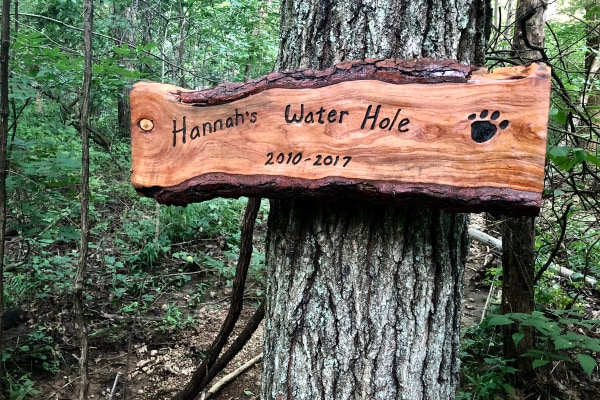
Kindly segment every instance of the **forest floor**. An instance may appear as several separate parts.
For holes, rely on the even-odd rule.
[[[138,316],[107,312],[109,295],[107,285],[99,284],[90,289],[87,307],[90,338],[90,399],[135,399],[142,400],[169,399],[184,386],[216,336],[227,313],[231,291],[225,282],[210,275],[193,274],[188,282],[176,290],[171,290],[159,301]],[[53,353],[60,362],[59,372],[51,376],[40,371],[39,360],[31,360],[30,371],[40,393],[34,399],[51,400],[69,400],[77,398],[78,378],[78,338],[73,314],[69,304],[36,301],[29,307],[27,322],[5,331],[5,340],[8,345],[18,346],[19,340],[42,326],[52,327],[54,340]],[[497,262],[497,257],[486,247],[472,240],[470,255],[464,276],[463,329],[480,323],[484,311],[498,303],[498,290],[491,291],[486,279],[486,271]],[[562,399],[593,399],[600,387],[598,372],[590,378],[557,364],[552,375],[545,374],[546,381],[552,380],[552,395]],[[212,397],[218,400],[259,399],[261,367],[260,361]],[[215,381],[262,353],[262,327],[260,327],[245,347]],[[189,307],[189,289],[201,285],[208,288],[200,304],[193,308]],[[255,310],[256,303],[250,300],[246,305],[233,336],[237,335]],[[165,314],[174,304],[187,315],[177,315],[173,323],[182,323],[176,327],[165,326]],[[476,216],[470,225],[486,232],[482,218]],[[102,265],[91,266],[89,275],[102,276]],[[252,282],[246,291],[250,298],[255,297],[259,289]],[[598,314],[600,299],[594,301]]]

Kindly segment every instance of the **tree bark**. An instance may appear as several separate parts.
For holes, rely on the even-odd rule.
[[[288,200],[271,200],[267,245],[266,329],[264,343],[263,379],[261,393],[263,399],[452,399],[458,381],[459,327],[462,277],[468,242],[465,216],[438,211],[415,204],[404,208],[389,206],[374,207],[361,201],[340,200],[335,202]],[[464,63],[482,64],[491,13],[482,1],[431,1],[420,3],[412,1],[365,1],[361,2],[288,0],[282,3],[281,44],[276,70],[301,68],[325,69],[340,61],[370,57],[399,58],[427,57],[456,59]]]
[[[586,83],[583,94],[582,105],[586,107],[590,116],[596,120],[600,119],[600,93],[594,84],[600,80],[600,58],[598,55],[600,51],[600,21],[599,14],[597,7],[600,6],[600,0],[588,0],[585,4],[584,9],[586,13],[588,27],[586,37],[585,69],[586,79]],[[591,153],[597,155],[599,154],[598,141],[598,136],[594,137],[594,133],[592,127],[586,126],[581,135],[586,139],[582,139],[582,146]]]
[[[130,133],[131,113],[129,101],[129,95],[130,89],[127,85],[119,90],[117,97],[117,121],[119,129],[123,136],[128,137]],[[124,29],[118,28],[113,31],[114,38],[118,38],[118,45],[122,46],[126,44],[133,49],[136,45],[134,30],[130,29]],[[135,0],[131,5],[127,5],[121,10],[117,9],[120,5],[115,4],[115,13],[120,13],[122,18],[132,22],[137,21],[137,10],[138,4]],[[128,59],[122,59],[118,61],[123,64],[128,70],[133,71],[135,68],[134,64]]]
[[[313,399],[389,399],[452,398],[458,379],[458,336],[461,301],[460,279],[466,257],[467,235],[464,215],[451,215],[416,206],[404,208],[374,208],[362,203],[333,202],[328,204],[295,201],[291,202],[273,202],[269,220],[268,262],[269,266],[268,314],[262,398]]]
[[[501,223],[503,242],[502,266],[503,270],[502,293],[502,313],[530,313],[534,311],[535,305],[534,297],[535,291],[534,285],[535,267],[535,217],[517,217],[507,219]],[[536,50],[527,46],[523,36],[527,36],[530,45],[543,47],[544,41],[544,31],[545,11],[547,4],[544,0],[518,0],[513,47],[517,57],[525,63],[540,58],[541,54]],[[514,366],[520,371],[519,380],[521,384],[529,380],[533,371],[532,359],[520,356],[527,350],[532,348],[535,340],[534,331],[531,327],[521,327],[514,325],[503,326],[503,349],[505,359],[514,359]],[[516,346],[512,335],[520,330],[524,331],[524,336]],[[534,16],[530,17],[524,17],[529,14],[535,10]]]
[[[537,47],[544,47],[545,35],[544,31],[545,25],[545,13],[547,6],[547,0],[518,0],[515,22],[513,42],[513,49],[517,58],[524,64],[534,61],[541,59],[541,53],[534,48],[527,46],[524,36],[527,35],[530,44]],[[529,12],[535,10],[534,14],[525,21],[523,19]]]
[[[93,0],[85,0],[83,8],[84,20],[83,51],[84,49],[84,68],[82,92],[82,100],[80,114],[80,126],[82,142],[82,170],[80,196],[81,216],[81,237],[78,266],[73,286],[74,310],[78,327],[80,340],[80,354],[79,365],[80,375],[79,400],[87,400],[89,391],[89,377],[88,372],[89,356],[88,331],[84,311],[83,301],[85,276],[87,267],[88,245],[90,228],[89,213],[89,173],[90,169],[89,150],[89,140],[88,119],[90,104],[92,73],[92,44],[93,22]]]
[[[534,284],[535,266],[535,217],[514,217],[501,222],[502,242],[502,267],[503,271],[502,280],[502,313],[531,313],[535,308],[534,296],[535,290]],[[535,341],[534,329],[525,326],[521,327],[512,324],[503,326],[503,352],[505,358],[514,360],[514,367],[520,371],[519,376],[520,383],[525,382],[530,378],[533,371],[532,360],[521,356],[525,351],[532,349]],[[513,339],[513,334],[517,333],[521,328],[524,334],[517,346]]]
[[[2,5],[2,27],[0,37],[0,354],[3,354],[4,344],[4,336],[2,331],[4,315],[4,265],[5,243],[6,213],[6,179],[8,130],[9,108],[8,88],[10,37],[10,0],[3,0]],[[0,359],[0,398],[3,393],[5,388],[5,375],[4,364]]]

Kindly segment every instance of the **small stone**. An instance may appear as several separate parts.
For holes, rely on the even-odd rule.
[[[141,360],[135,365],[139,368],[141,368],[147,365],[150,361],[149,359],[144,359],[146,360]]]

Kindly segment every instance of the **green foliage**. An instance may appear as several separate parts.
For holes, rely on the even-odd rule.
[[[589,151],[581,148],[570,146],[551,146],[547,152],[548,158],[560,169],[569,172],[576,166],[583,163],[589,163],[595,165],[596,167],[600,167],[600,159]]]
[[[523,338],[522,326],[532,326],[537,332],[538,344],[536,348],[528,350],[522,357],[532,357],[534,368],[541,367],[553,361],[559,361],[572,362],[574,357],[583,370],[589,375],[596,367],[595,359],[589,354],[600,353],[600,340],[572,331],[569,327],[582,328],[591,330],[600,325],[600,320],[585,320],[569,314],[563,311],[556,311],[550,316],[536,311],[531,314],[513,313],[501,315],[491,315],[487,323],[490,327],[518,323],[520,330],[512,337],[516,344]],[[571,350],[570,354],[564,351]]]
[[[32,332],[25,337],[15,347],[9,348],[5,348],[2,357],[2,361],[8,366],[14,366],[16,371],[28,368],[33,370],[38,373],[43,372],[50,374],[55,374],[58,370],[60,364],[58,354],[55,348],[55,341],[52,335],[53,329],[45,326],[39,326],[38,329]]]
[[[580,206],[572,206],[567,215],[567,222],[562,243],[554,258],[550,262],[554,265],[571,269],[574,273],[569,280],[558,281],[556,273],[552,271],[547,271],[538,283],[536,290],[536,302],[545,307],[561,309],[570,307],[579,295],[584,287],[584,277],[599,276],[600,272],[600,230],[596,216]],[[561,235],[562,228],[559,223],[537,231],[536,242],[537,255],[536,264],[539,269],[548,263],[549,257],[556,245],[557,238]]]
[[[505,359],[501,356],[502,343],[501,336],[492,329],[485,322],[480,326],[475,326],[466,330],[461,341],[462,379],[461,387],[455,399],[468,400],[466,399],[481,400],[503,398],[511,394],[514,390],[511,384],[517,371],[509,365],[513,361]]]
[[[195,325],[194,319],[190,316],[184,317],[184,315],[177,305],[172,304],[168,304],[165,308],[165,314],[158,329],[158,330],[163,331],[175,331],[184,329],[186,327]]]
[[[5,376],[5,382],[7,386],[6,392],[7,392],[9,400],[23,400],[36,398],[35,396],[39,395],[40,391],[36,390],[34,387],[34,383],[31,379],[31,374],[24,374],[20,375],[16,374],[9,374]]]
[[[130,145],[117,117],[128,96],[127,91],[136,80],[149,79],[179,84],[183,77],[187,87],[201,88],[227,81],[237,81],[271,72],[277,52],[279,3],[254,0],[194,2],[183,0],[181,11],[174,2],[155,2],[152,9],[132,10],[138,3],[116,1],[96,4],[91,115],[88,123],[92,130],[90,187],[91,233],[88,276],[84,292],[89,302],[89,317],[105,312],[131,315],[160,312],[163,317],[156,329],[167,331],[185,329],[195,322],[184,312],[200,303],[214,276],[223,281],[232,281],[239,244],[240,216],[246,201],[218,199],[185,207],[156,206],[154,200],[139,198],[129,183]],[[79,132],[79,113],[83,64],[80,27],[82,22],[81,1],[62,0],[50,2],[34,0],[19,2],[19,30],[12,30],[9,88],[11,128],[9,146],[7,227],[15,236],[5,255],[7,264],[15,267],[5,275],[5,299],[7,306],[70,308],[72,283],[79,255],[81,147]],[[3,379],[9,389],[10,398],[23,399],[37,396],[32,381],[35,377],[23,373],[25,366],[37,365],[45,373],[57,373],[62,342],[54,337],[72,337],[74,327],[67,323],[53,328],[70,330],[59,335],[50,327],[38,324],[19,336],[19,342],[6,348],[3,358],[9,372]],[[264,255],[256,248],[252,256],[251,279],[263,280]],[[118,336],[111,325],[94,331],[93,340],[107,334]],[[169,292],[186,290],[185,299],[176,303],[169,298]],[[185,57],[179,58],[180,40]]]

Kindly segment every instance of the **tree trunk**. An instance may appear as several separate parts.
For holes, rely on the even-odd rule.
[[[88,361],[89,357],[88,331],[84,311],[83,301],[84,297],[84,286],[87,263],[89,234],[90,230],[89,211],[89,173],[90,169],[89,152],[89,142],[88,119],[90,104],[92,73],[92,44],[93,22],[93,0],[85,0],[83,5],[84,23],[84,68],[82,92],[82,100],[80,114],[80,126],[82,141],[82,170],[80,196],[81,216],[81,238],[78,265],[77,271],[73,286],[74,311],[79,332],[81,350],[79,359],[80,375],[79,400],[87,400],[89,389]]]
[[[452,398],[458,379],[458,337],[461,301],[461,279],[468,241],[464,215],[450,215],[416,206],[404,208],[373,207],[368,204],[340,202],[325,204],[298,201],[282,202],[273,202],[269,220],[268,262],[269,266],[268,308],[263,398],[312,399],[389,399]]]
[[[518,0],[515,22],[513,42],[513,48],[516,56],[523,64],[534,61],[539,60],[541,56],[540,52],[526,45],[525,37],[526,34],[530,44],[536,47],[544,47],[545,35],[544,31],[545,25],[545,13],[547,6],[547,0]],[[527,21],[523,21],[524,16],[534,9],[534,14]],[[522,29],[525,24],[526,30]]]
[[[451,399],[458,381],[459,327],[461,299],[461,281],[468,245],[466,216],[451,214],[415,205],[404,208],[340,200],[335,202],[272,200],[267,241],[267,296],[262,391],[262,399]],[[365,1],[361,2],[288,0],[282,3],[281,46],[276,69],[283,70],[304,67],[322,69],[341,61],[371,57],[400,58],[428,57],[457,59],[462,62],[482,64],[491,11],[483,2],[430,1],[421,4],[411,1]]]
[[[503,269],[502,294],[502,313],[530,313],[534,311],[535,305],[534,297],[535,255],[534,247],[535,243],[535,219],[531,217],[506,218],[501,224],[503,243],[502,265]],[[544,41],[544,25],[546,4],[545,0],[518,0],[513,47],[516,54],[524,63],[538,59],[542,56],[538,51],[527,46],[523,38],[526,34],[530,45],[543,47]],[[519,327],[513,324],[503,327],[503,350],[505,359],[514,359],[514,366],[520,371],[519,378],[522,383],[528,381],[533,371],[532,360],[521,356],[526,350],[533,348],[535,338],[534,331],[531,327]],[[513,336],[520,328],[525,335],[516,346]],[[529,19],[525,21],[524,16],[535,9],[535,14]],[[524,24],[527,29],[522,30]]]
[[[177,43],[178,67],[177,73],[179,74],[179,78],[178,82],[180,87],[186,87],[185,70],[185,52],[186,30],[186,16],[184,10],[184,6],[182,1],[178,1],[179,22],[180,26],[179,35],[179,39]]]
[[[597,83],[600,79],[600,58],[598,55],[600,51],[600,23],[598,8],[600,5],[600,0],[588,0],[584,8],[586,13],[588,29],[586,36],[585,68],[586,80],[585,92],[583,94],[582,105],[586,107],[590,116],[596,121],[600,120],[600,91],[597,90]],[[585,139],[582,140],[582,147],[595,155],[599,155],[598,138],[594,133],[591,127],[586,126],[584,131],[580,133]]]
[[[507,219],[501,223],[502,241],[503,252],[502,257],[503,276],[502,285],[502,313],[531,313],[535,308],[534,294],[535,258],[535,219],[531,217],[518,217]],[[528,381],[533,370],[532,360],[521,356],[524,352],[533,348],[535,339],[533,327],[520,327],[512,324],[503,326],[503,352],[505,358],[514,360],[514,367],[520,371],[518,379],[522,382]],[[521,328],[524,334],[517,346],[513,338],[513,334],[517,333]]]
[[[6,213],[6,183],[8,127],[9,110],[8,97],[9,88],[8,79],[10,40],[10,0],[3,0],[2,5],[2,26],[0,38],[0,354],[3,354],[4,344],[3,326],[4,312],[4,265],[5,243]],[[5,377],[4,362],[0,359],[0,396],[1,398],[5,388]]]
[[[117,97],[117,121],[120,132],[126,137],[130,136],[131,113],[129,101],[129,96],[130,88],[127,85],[119,90]],[[119,39],[117,44],[120,46],[127,44],[129,48],[133,48],[136,46],[134,30],[131,28],[124,30],[120,28],[114,30],[113,33],[114,37]],[[126,5],[123,10],[118,10],[119,5],[115,4],[115,13],[119,12],[124,20],[133,22],[137,20],[137,9],[138,5],[135,0],[132,5]],[[119,62],[125,66],[128,70],[133,71],[135,70],[135,65],[128,59],[120,59]]]

